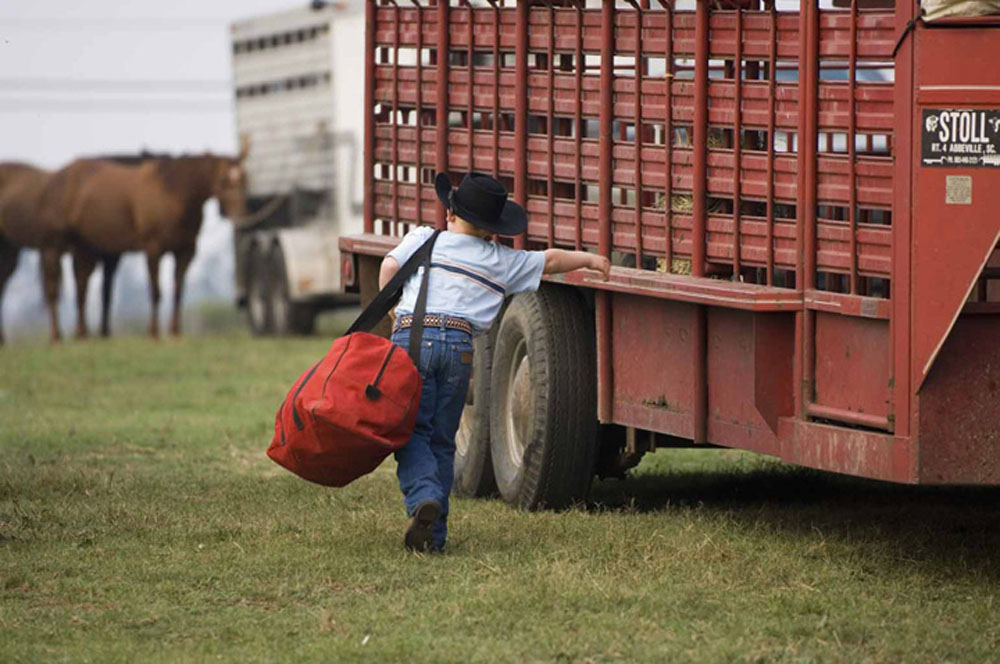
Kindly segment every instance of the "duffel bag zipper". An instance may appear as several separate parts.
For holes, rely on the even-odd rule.
[[[291,404],[293,419],[298,430],[302,431],[305,427],[304,423],[295,407],[295,402],[299,394],[308,382],[318,368],[321,362],[321,361],[315,364],[309,371],[292,397]]]
[[[397,346],[395,344],[391,344],[385,359],[380,368],[373,382],[366,387],[365,392],[366,397],[372,400],[379,398],[382,394],[382,393],[378,386]]]

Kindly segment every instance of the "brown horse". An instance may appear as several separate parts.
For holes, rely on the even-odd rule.
[[[74,272],[76,277],[78,312],[77,335],[86,336],[85,312],[86,283],[100,257],[134,250],[145,251],[150,278],[152,309],[149,330],[152,336],[159,336],[158,313],[160,301],[159,262],[165,253],[173,252],[175,259],[175,290],[170,332],[175,335],[180,333],[180,308],[185,274],[195,251],[196,239],[202,223],[204,202],[213,197],[218,198],[223,216],[238,219],[245,214],[244,192],[245,178],[241,164],[246,152],[246,144],[236,158],[209,155],[151,160],[136,166],[102,162],[88,175],[73,203],[68,223],[73,237]]]
[[[68,246],[70,234],[65,213],[65,199],[62,195],[54,196],[52,185],[53,173],[22,163],[0,163],[0,294],[16,266],[19,248],[25,247],[41,249],[43,282],[50,320],[50,334],[53,342],[60,338],[57,314],[58,295],[61,278],[60,257]]]

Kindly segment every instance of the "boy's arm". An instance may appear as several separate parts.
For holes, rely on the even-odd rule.
[[[399,263],[391,256],[386,256],[381,264],[378,281],[379,290],[385,287],[385,286],[399,270]]]
[[[610,260],[606,257],[582,251],[573,251],[558,249],[548,249],[544,251],[545,257],[545,266],[543,270],[545,274],[555,274],[568,272],[580,268],[586,268],[598,271],[602,274],[603,279],[607,280],[610,275]]]

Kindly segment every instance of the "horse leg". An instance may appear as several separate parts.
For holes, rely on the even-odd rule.
[[[110,317],[113,282],[121,255],[119,254],[106,254],[102,257],[103,267],[102,302],[101,327],[101,336],[106,338],[110,336]]]
[[[50,339],[52,343],[58,342],[61,338],[58,319],[58,303],[62,276],[60,263],[61,255],[61,250],[56,248],[41,249],[43,283],[50,321]]]
[[[151,337],[158,338],[159,334],[158,321],[158,317],[161,294],[159,284],[159,265],[162,254],[158,251],[154,251],[146,250],[147,265],[150,279],[150,289],[152,310],[149,327],[149,333]]]
[[[194,247],[177,250],[174,252],[175,256],[175,281],[173,311],[170,329],[171,334],[175,336],[180,336],[181,330],[181,305],[184,282],[186,271],[189,266],[194,254]]]
[[[86,301],[89,279],[95,268],[98,256],[91,250],[77,247],[72,251],[74,275],[76,283],[77,313],[76,338],[81,339],[87,338],[88,334],[86,322]]]
[[[19,254],[19,249],[15,246],[4,239],[0,236],[0,346],[4,343],[2,320],[2,300],[5,287],[8,280],[13,273],[17,265]]]

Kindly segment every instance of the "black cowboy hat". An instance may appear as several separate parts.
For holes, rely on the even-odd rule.
[[[503,236],[515,236],[524,232],[527,225],[527,215],[520,205],[508,199],[508,192],[502,183],[488,175],[474,172],[466,174],[458,187],[453,189],[449,176],[445,173],[438,173],[435,179],[435,187],[437,195],[444,205],[456,215],[478,227]]]

